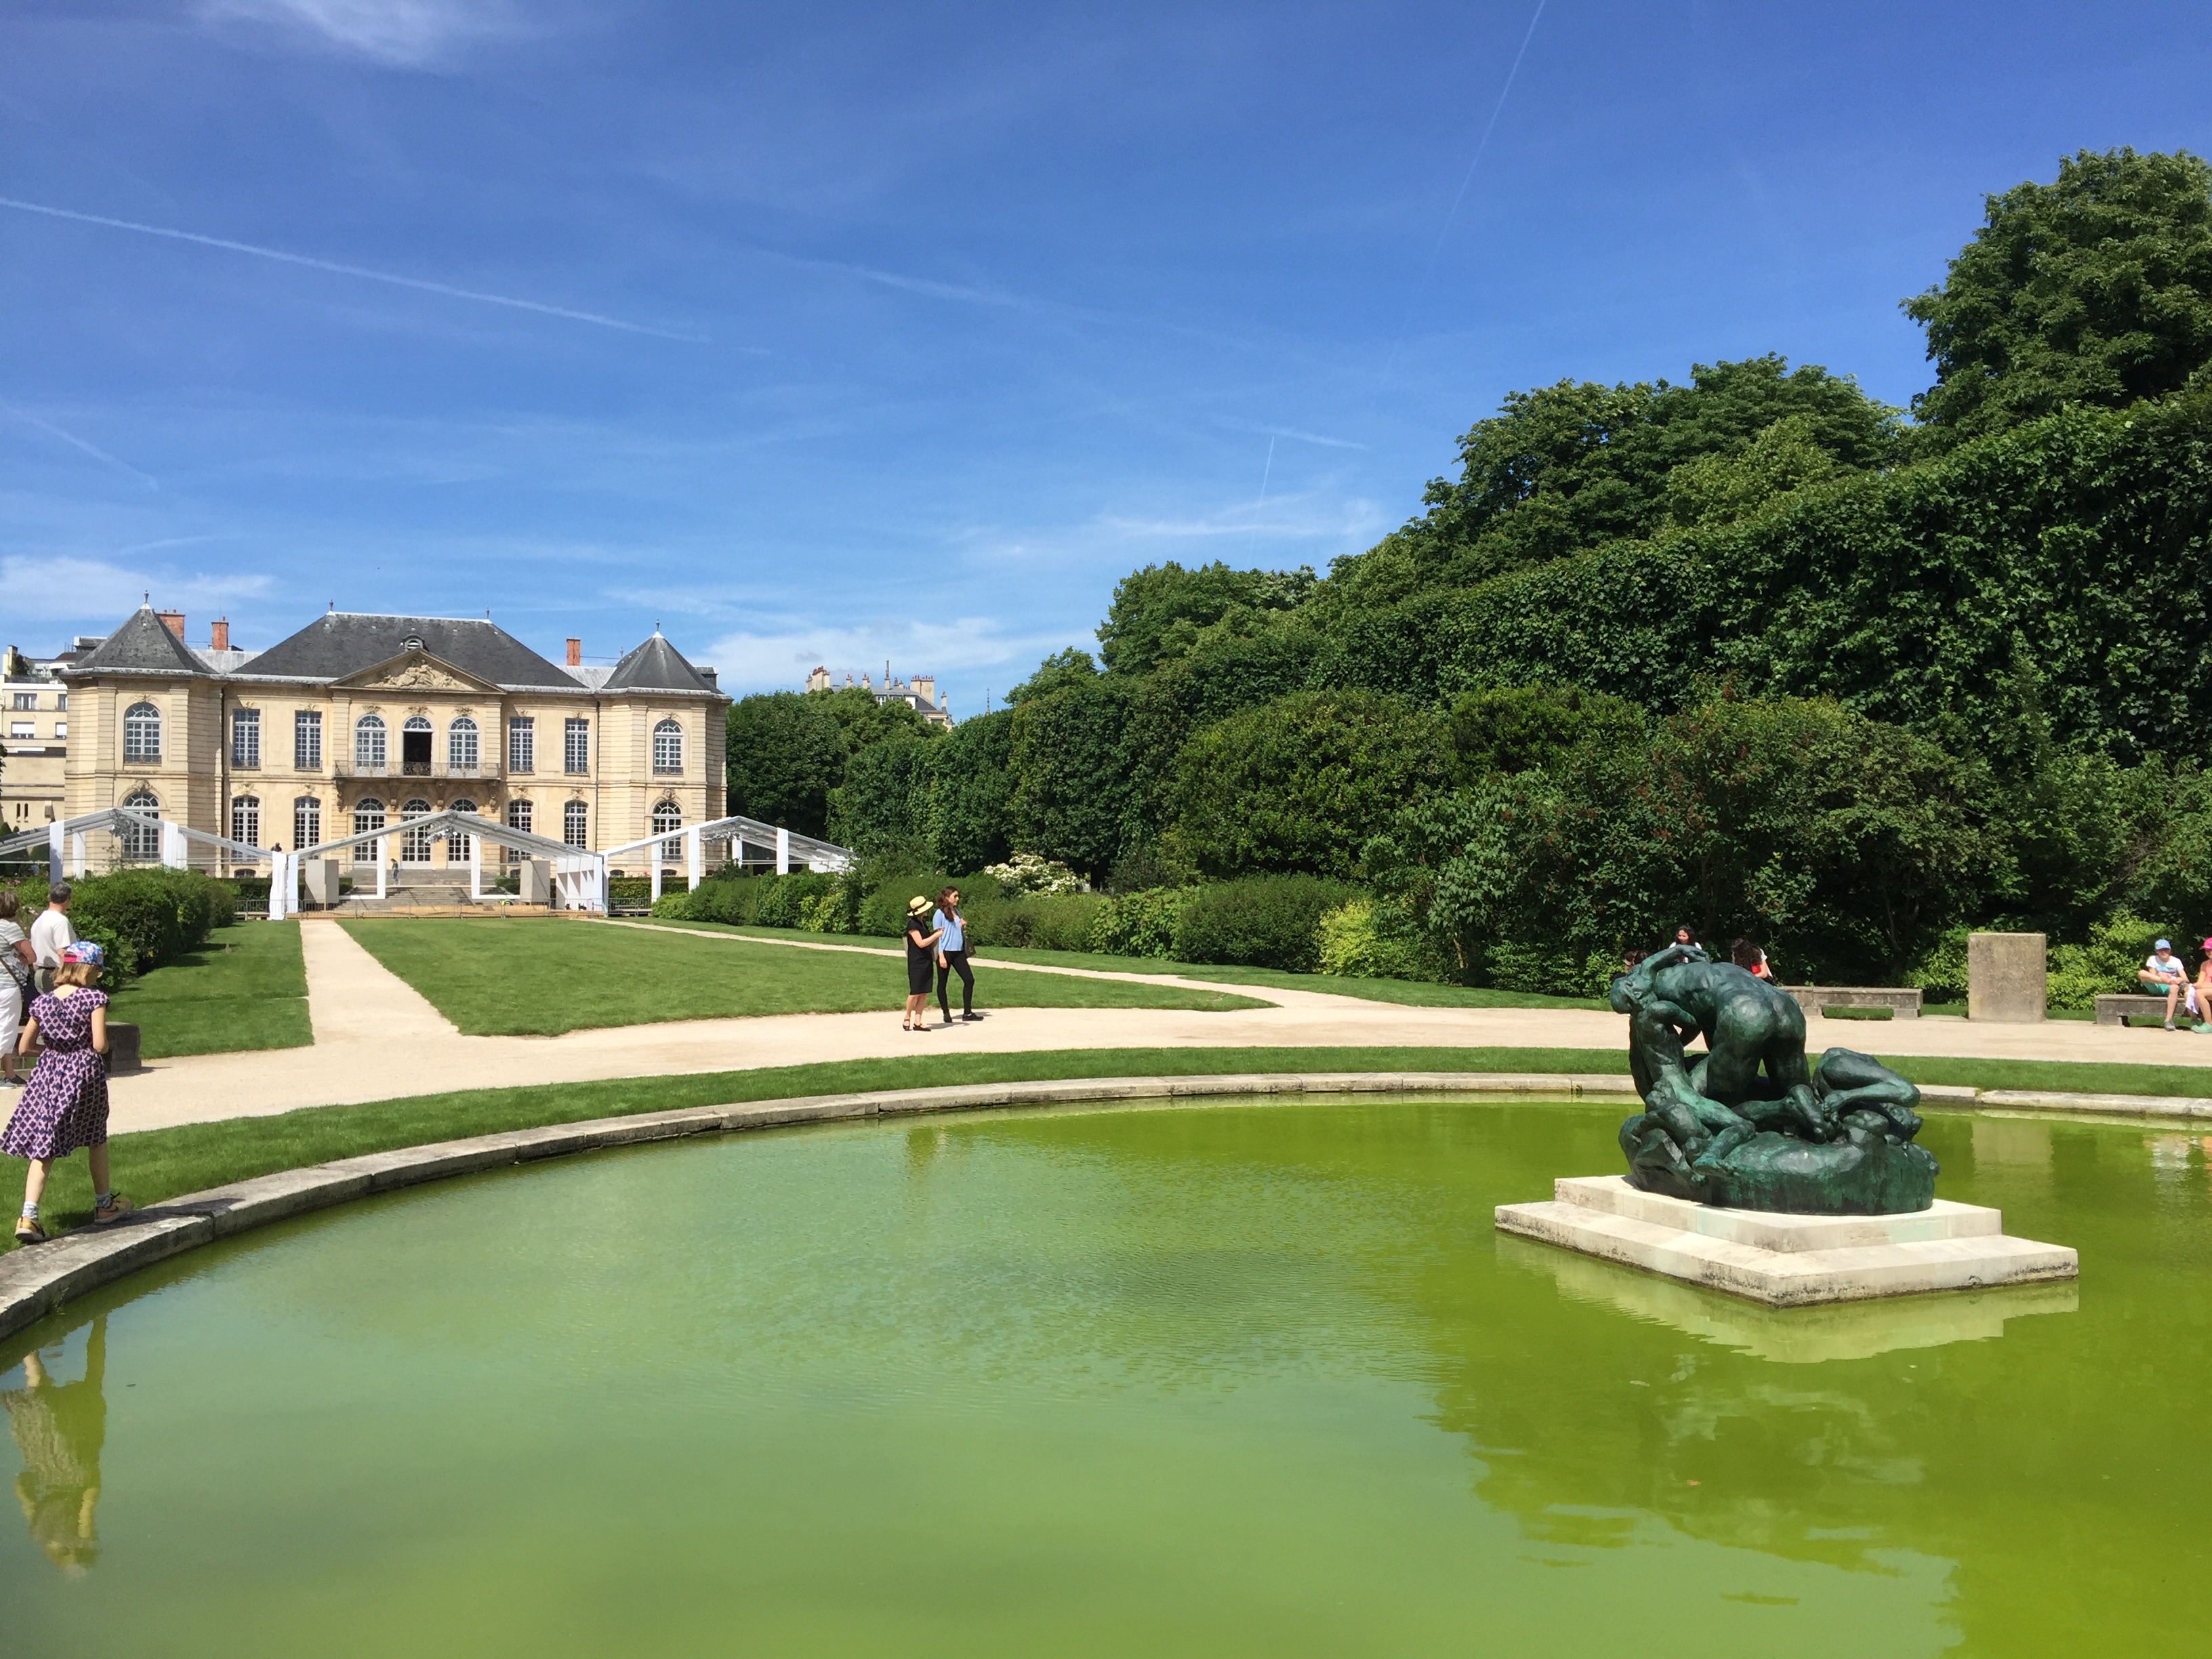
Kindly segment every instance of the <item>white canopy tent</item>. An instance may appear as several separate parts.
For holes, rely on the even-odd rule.
[[[652,894],[657,900],[663,886],[661,851],[679,847],[690,889],[703,878],[707,842],[774,847],[776,873],[788,873],[797,860],[813,872],[851,869],[856,855],[851,849],[741,816],[728,817],[593,853],[475,814],[447,809],[286,854],[256,847],[161,818],[150,811],[118,806],[0,838],[0,856],[45,845],[52,881],[86,873],[86,834],[102,831],[122,837],[158,834],[163,866],[188,868],[188,848],[194,843],[219,850],[231,865],[269,865],[272,879],[268,915],[274,921],[298,912],[301,862],[375,843],[378,898],[386,897],[393,836],[459,833],[468,838],[471,898],[483,897],[483,842],[487,839],[545,858],[553,865],[555,908],[606,911],[608,861],[650,847]]]
[[[407,817],[379,829],[320,843],[282,857],[288,869],[282,881],[290,908],[297,908],[297,878],[301,859],[326,856],[374,842],[378,898],[387,896],[391,840],[403,835],[429,838],[434,832],[463,834],[468,839],[471,897],[480,900],[483,896],[483,842],[486,839],[548,859],[553,866],[556,908],[606,910],[605,855],[500,823],[479,814],[445,809],[417,817]],[[278,914],[272,896],[270,916]]]
[[[851,868],[857,856],[854,850],[741,816],[732,816],[626,843],[606,850],[605,860],[650,848],[651,894],[657,900],[661,895],[663,850],[673,860],[680,853],[689,888],[697,888],[704,874],[704,843],[713,842],[774,847],[776,874],[789,873],[795,857],[810,871],[842,872]]]

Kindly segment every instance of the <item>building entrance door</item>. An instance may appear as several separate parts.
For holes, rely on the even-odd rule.
[[[431,769],[433,733],[427,720],[417,717],[410,720],[402,732],[403,775],[413,776],[429,776]]]

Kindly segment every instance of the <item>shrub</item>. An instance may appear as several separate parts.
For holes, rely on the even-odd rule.
[[[1483,953],[1484,967],[1491,984],[1498,988],[1528,994],[1583,997],[1605,995],[1613,976],[1620,971],[1620,962],[1618,954],[1597,950],[1579,955],[1569,950],[1501,942],[1489,946]]]
[[[934,906],[936,895],[956,881],[941,872],[917,873],[909,871],[882,877],[860,901],[855,913],[854,931],[867,936],[897,938],[905,931],[908,902],[916,895],[928,898]],[[969,909],[970,933],[976,932],[980,914],[990,908],[988,902]]]
[[[1088,950],[1095,918],[1108,902],[1103,896],[1090,894],[1042,895],[992,904],[968,912],[971,948],[1024,948],[1080,951]]]
[[[1183,962],[1275,968],[1297,972],[1313,972],[1318,957],[1320,921],[1322,915],[1359,896],[1349,884],[1312,876],[1289,875],[1216,883],[1190,890],[1175,924],[1173,956]]]
[[[1036,853],[1016,853],[1006,863],[987,866],[981,873],[995,881],[1001,894],[1008,897],[1078,893],[1085,890],[1082,878],[1066,864],[1048,860]]]
[[[1087,949],[1098,953],[1165,959],[1173,955],[1175,928],[1189,890],[1170,887],[1158,887],[1113,896],[1094,909]]]
[[[226,884],[196,872],[137,867],[73,880],[70,919],[76,936],[100,944],[109,960],[109,984],[165,964],[204,943],[221,917],[224,925],[235,919],[236,901]],[[24,927],[46,904],[46,881],[37,878],[20,887]]]
[[[836,888],[839,878],[830,873],[808,872],[760,878],[760,893],[755,910],[758,925],[796,929],[808,927],[805,915],[807,902]]]
[[[2157,926],[2124,912],[2091,927],[2087,943],[2059,945],[2050,949],[2047,958],[2047,997],[2049,1006],[2062,1009],[2088,1008],[2097,994],[2145,990],[2136,976],[2158,937],[2176,937],[2175,930]]]
[[[1323,973],[1364,978],[1420,980],[1437,977],[1428,967],[1427,956],[1410,912],[1401,904],[1359,897],[1326,913],[1319,922],[1318,968]]]

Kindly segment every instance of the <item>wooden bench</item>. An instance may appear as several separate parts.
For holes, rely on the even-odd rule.
[[[1784,986],[1778,988],[1792,997],[1808,1015],[1817,1015],[1828,1007],[1885,1008],[1890,1010],[1893,1019],[1917,1018],[1921,1013],[1923,994],[1919,988],[1850,987]]]
[[[2112,994],[2097,995],[2094,1000],[2094,1023],[2100,1025],[2125,1025],[2130,1017],[2151,1017],[2164,1021],[2166,1000],[2163,994]],[[2175,1017],[2178,1024],[2193,1018],[2184,1005],[2177,1000]]]

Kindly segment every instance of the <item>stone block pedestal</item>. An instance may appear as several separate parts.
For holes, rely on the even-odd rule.
[[[2046,1018],[2047,999],[2046,939],[2043,933],[1970,933],[1968,941],[1968,1018],[1974,1020],[2020,1023],[2041,1021]]]
[[[1938,1200],[1929,1210],[1887,1217],[1801,1215],[1719,1208],[1641,1191],[1620,1176],[1559,1179],[1552,1201],[1498,1206],[1495,1224],[1499,1230],[1775,1306],[1797,1306],[2074,1278],[2079,1273],[2075,1249],[2003,1236],[1998,1210]]]

